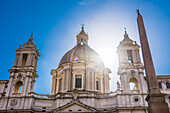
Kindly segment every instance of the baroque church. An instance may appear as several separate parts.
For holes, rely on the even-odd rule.
[[[66,53],[61,59],[57,69],[51,70],[52,80],[52,84],[51,95],[46,95],[36,94],[34,91],[34,85],[37,77],[39,77],[37,74],[37,65],[40,55],[33,41],[33,36],[32,34],[28,41],[17,49],[16,50],[16,55],[13,67],[9,71],[10,75],[8,80],[0,80],[0,112],[7,113],[14,112],[18,113],[22,112],[27,113],[38,113],[42,112],[53,113],[64,113],[71,112],[76,113],[80,112],[85,113],[101,113],[105,112],[110,113],[148,113],[148,104],[145,100],[148,93],[148,89],[146,79],[144,75],[144,66],[141,62],[140,54],[139,52],[140,46],[128,36],[127,32],[126,30],[123,39],[119,44],[117,48],[117,51],[119,59],[119,65],[117,73],[120,78],[120,82],[121,83],[117,82],[117,88],[115,92],[110,92],[109,81],[110,80],[109,75],[111,72],[109,68],[105,68],[104,64],[100,57],[96,51],[89,47],[89,38],[82,26],[81,32],[76,36],[77,41],[77,45]],[[162,76],[157,76],[158,85],[160,89],[161,93],[165,94],[165,100],[170,109],[170,75],[168,76],[160,75]],[[132,89],[131,84],[135,84]]]

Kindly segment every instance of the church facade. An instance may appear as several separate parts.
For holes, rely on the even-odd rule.
[[[148,113],[148,104],[145,100],[148,93],[146,79],[144,75],[144,67],[141,61],[139,52],[140,46],[134,41],[130,39],[126,31],[125,32],[123,40],[119,44],[117,48],[117,52],[119,57],[119,63],[118,74],[120,77],[120,82],[122,83],[117,82],[117,88],[115,92],[110,92],[109,83],[109,75],[111,72],[109,68],[105,68],[104,64],[97,52],[88,46],[89,40],[88,36],[84,30],[83,26],[81,32],[77,36],[77,45],[66,53],[62,58],[59,64],[57,69],[53,69],[51,72],[52,78],[52,84],[51,95],[42,95],[34,93],[34,85],[37,77],[39,77],[36,70],[38,61],[40,55],[36,47],[33,42],[33,35],[29,38],[28,42],[19,47],[16,51],[16,56],[15,61],[13,67],[9,71],[10,75],[9,80],[5,81],[1,80],[0,83],[0,112],[8,113],[12,112],[37,113],[41,112],[58,113],[76,112],[89,113],[101,113],[105,112],[110,113]],[[170,109],[170,76],[157,76],[158,85],[162,93],[166,94],[165,99]]]

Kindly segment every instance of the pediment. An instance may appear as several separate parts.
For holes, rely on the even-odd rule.
[[[68,106],[65,108],[59,111],[62,112],[91,112],[93,111],[82,106],[77,104],[73,104],[73,105]]]
[[[55,111],[58,112],[75,112],[73,113],[78,112],[95,112],[98,110],[90,106],[84,104],[78,101],[74,101],[72,102],[71,102],[61,107],[56,109]]]

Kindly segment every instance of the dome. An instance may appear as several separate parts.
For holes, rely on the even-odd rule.
[[[103,66],[104,68],[104,64],[97,52],[90,48],[89,46],[85,45],[78,45],[76,46],[67,52],[62,58],[59,64],[59,68],[61,65],[62,64],[72,62],[76,61],[75,60],[76,57],[78,59],[78,63],[80,60],[80,62],[82,61],[95,63],[96,65]]]

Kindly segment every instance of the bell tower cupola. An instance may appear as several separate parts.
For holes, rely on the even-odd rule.
[[[88,39],[89,39],[87,34],[85,33],[84,29],[84,25],[82,25],[82,30],[81,31],[77,36],[77,45],[88,45]]]
[[[141,61],[139,51],[140,46],[135,42],[137,41],[134,41],[131,39],[129,37],[125,28],[125,32],[123,40],[121,41],[118,47],[118,50],[117,50],[119,57],[119,64],[122,65],[130,65],[128,64],[135,65],[140,65],[141,63]]]
[[[9,79],[8,88],[6,94],[6,96],[14,96],[19,95],[24,96],[29,95],[30,92],[33,92],[34,88],[35,81],[38,76],[37,73],[36,69],[37,67],[38,59],[40,55],[37,49],[35,44],[33,42],[33,33],[31,33],[31,36],[28,41],[25,44],[24,43],[22,48],[21,44],[18,49],[16,51],[16,55],[14,64],[12,68],[12,69],[9,70],[10,75]]]
[[[14,67],[18,67],[22,68],[31,67],[35,69],[35,71],[37,67],[37,63],[39,56],[40,56],[35,44],[33,42],[33,33],[31,33],[31,36],[27,42],[28,43],[23,44],[23,49],[20,44],[20,46],[16,51],[16,56],[14,64],[13,68]]]
[[[125,28],[125,32],[123,40],[120,43],[117,49],[117,50],[119,61],[118,75],[120,75],[121,87],[123,93],[146,93],[147,91],[145,84],[147,84],[144,82],[146,82],[144,78],[144,68],[141,62],[139,51],[140,46],[137,43],[131,39],[129,37]]]

